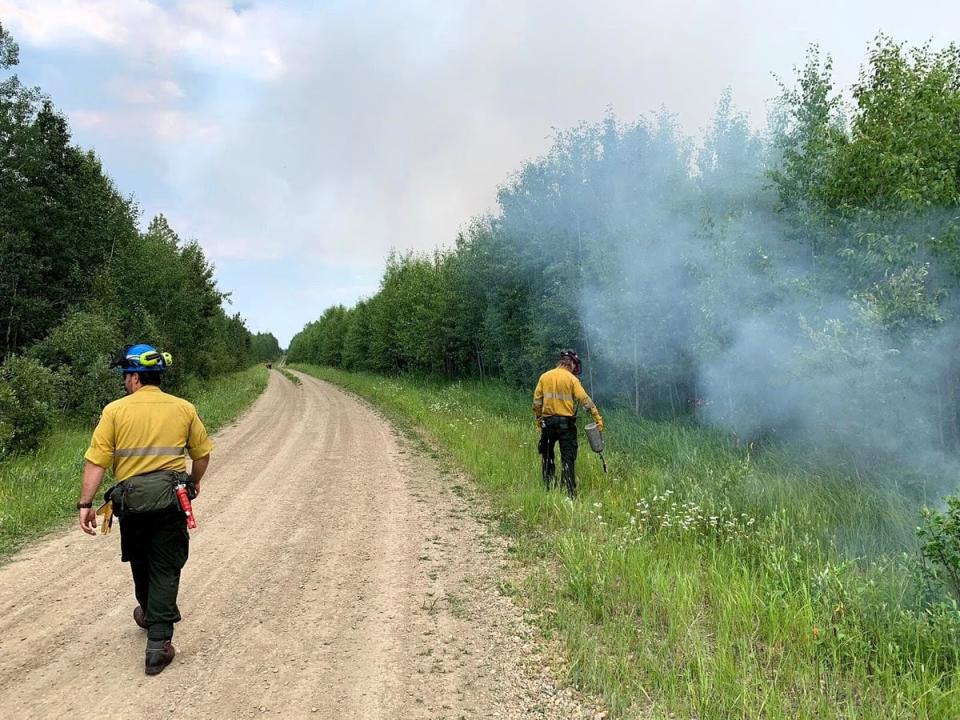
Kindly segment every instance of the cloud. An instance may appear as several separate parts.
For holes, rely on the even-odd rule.
[[[0,15],[22,41],[38,47],[112,48],[127,59],[170,65],[186,60],[193,65],[242,73],[263,80],[268,80],[283,72],[284,67],[280,42],[296,19],[282,4],[259,4],[239,9],[234,4],[221,0],[177,0],[171,3],[139,0],[0,0]]]
[[[134,77],[130,75],[120,75],[113,78],[108,84],[110,91],[115,97],[128,104],[139,105],[162,105],[184,99],[186,95],[179,83],[171,79]]]
[[[100,135],[110,137],[114,142],[130,138],[143,140],[145,136],[156,141],[183,143],[212,142],[222,135],[222,128],[200,115],[184,111],[170,110],[159,110],[152,108],[131,108],[127,109],[98,110],[80,109],[70,110],[66,113],[75,129],[94,131]]]

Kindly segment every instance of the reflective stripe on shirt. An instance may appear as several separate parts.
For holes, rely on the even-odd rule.
[[[185,454],[187,449],[186,447],[147,447],[145,448],[125,448],[115,450],[114,455],[117,457],[133,457],[156,456],[177,456]]]

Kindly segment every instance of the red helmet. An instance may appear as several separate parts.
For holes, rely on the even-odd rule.
[[[572,371],[574,375],[579,376],[581,373],[581,362],[575,350],[571,349],[565,349],[560,351],[560,361],[569,361],[573,366]]]

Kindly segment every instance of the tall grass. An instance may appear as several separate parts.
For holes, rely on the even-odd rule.
[[[920,585],[914,569],[916,505],[885,483],[869,483],[829,464],[805,462],[783,450],[737,448],[723,435],[683,423],[650,422],[616,412],[607,415],[608,476],[583,442],[578,463],[579,499],[573,504],[542,490],[529,395],[498,384],[444,384],[427,379],[391,379],[302,366],[308,372],[362,394],[397,417],[425,428],[489,493],[503,526],[530,569],[530,581],[516,591],[539,614],[545,631],[559,635],[568,647],[570,679],[605,697],[615,715],[625,717],[742,718],[960,718],[960,619],[956,608]]]
[[[66,518],[77,515],[74,507],[77,500],[84,453],[88,445],[92,428],[65,421],[46,438],[37,452],[12,458],[0,465],[0,559],[33,538],[56,527]],[[266,386],[268,372],[260,365],[244,371],[223,376],[206,383],[191,382],[182,393],[195,404],[209,432],[214,432],[235,417],[253,402]]]

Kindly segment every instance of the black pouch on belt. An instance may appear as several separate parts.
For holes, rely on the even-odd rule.
[[[556,428],[575,429],[576,425],[576,418],[567,416],[547,416],[541,419],[541,426],[544,428]]]
[[[123,513],[138,514],[165,511],[179,506],[175,493],[175,485],[188,479],[187,473],[167,470],[134,476],[123,481],[117,486],[121,492]]]
[[[123,503],[122,483],[117,483],[106,490],[104,494],[104,502],[110,502],[113,515],[122,520],[124,510]]]

